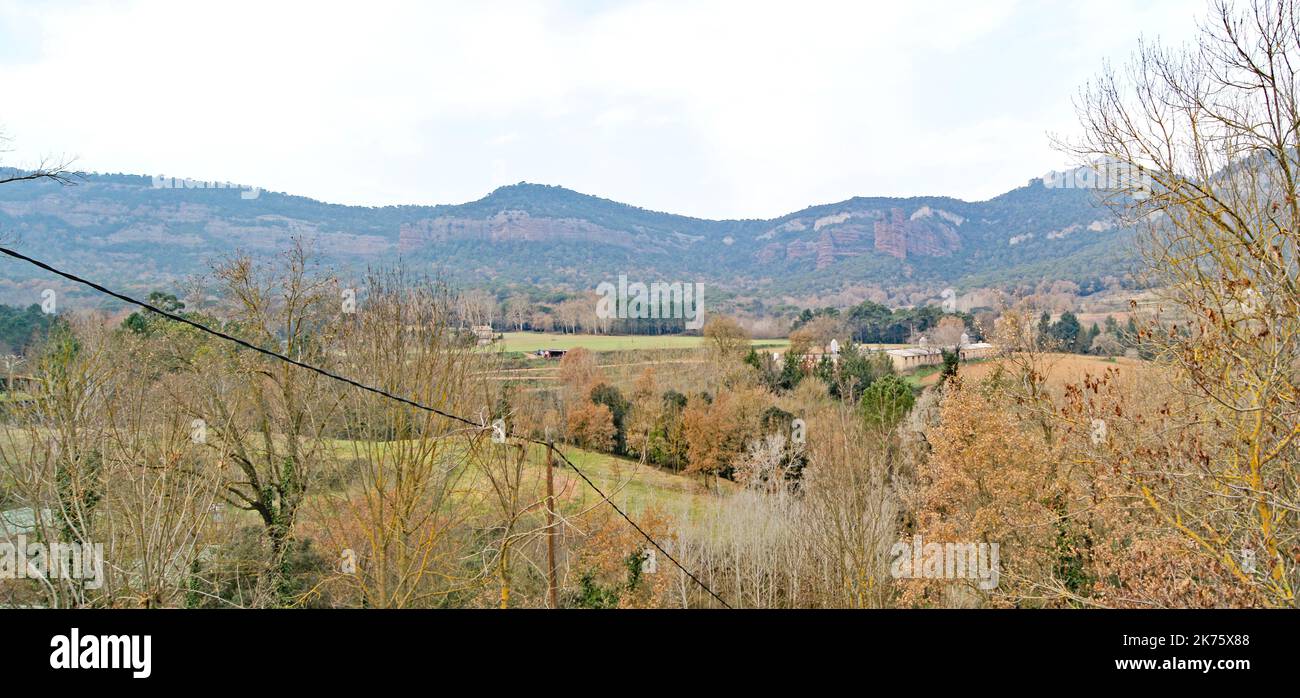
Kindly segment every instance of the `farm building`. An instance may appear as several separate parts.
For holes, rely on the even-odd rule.
[[[962,361],[969,361],[992,357],[997,353],[996,345],[985,342],[976,342],[978,343],[965,344],[960,347],[960,357]]]
[[[896,370],[903,371],[931,365],[943,364],[943,349],[928,345],[926,338],[921,337],[918,346],[899,349],[893,349],[886,352],[893,363]],[[960,361],[969,361],[993,357],[997,352],[995,345],[985,342],[969,343],[969,337],[963,334],[960,343],[956,348]]]
[[[892,349],[886,351],[896,370],[901,371],[910,370],[925,366],[943,364],[942,350],[936,347],[919,346],[899,349]]]
[[[832,339],[826,347],[810,347],[801,357],[801,365],[806,369],[811,369],[819,364],[823,358],[829,359],[832,364],[838,364],[840,351],[840,346],[837,340]],[[784,360],[784,354],[780,352],[772,352],[772,360],[779,364]]]

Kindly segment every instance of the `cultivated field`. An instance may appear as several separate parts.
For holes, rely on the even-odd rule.
[[[1057,353],[1045,354],[1045,365],[1047,372],[1047,385],[1054,388],[1081,380],[1087,374],[1100,375],[1110,368],[1118,368],[1123,375],[1146,363],[1140,360],[1122,357],[1105,357]],[[1009,364],[1008,359],[989,359],[971,363],[963,363],[959,370],[961,376],[967,381],[978,381],[988,376],[1001,364]],[[937,384],[940,376],[940,367],[932,366],[923,368],[912,374],[915,378],[914,383],[921,386],[929,386]]]

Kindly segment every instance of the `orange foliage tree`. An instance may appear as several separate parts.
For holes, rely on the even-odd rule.
[[[580,447],[593,450],[608,451],[613,447],[615,432],[612,413],[606,405],[585,402],[569,410],[568,418],[568,432],[571,440]]]

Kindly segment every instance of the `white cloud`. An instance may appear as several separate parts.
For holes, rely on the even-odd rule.
[[[1053,6],[1024,1],[885,3],[638,2],[599,4],[580,12],[560,2],[444,3],[182,3],[140,0],[127,3],[27,7],[0,3],[0,46],[0,80],[6,98],[0,117],[24,159],[55,152],[75,153],[83,168],[243,181],[341,203],[448,203],[473,199],[500,185],[525,180],[557,184],[643,206],[703,216],[769,216],[854,195],[945,194],[981,199],[1008,189],[1059,163],[1043,133],[1071,127],[1069,98],[1105,57],[1123,58],[1141,27],[1150,33],[1191,34],[1185,3],[1099,0]]]

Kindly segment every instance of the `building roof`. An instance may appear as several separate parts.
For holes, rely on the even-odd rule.
[[[936,355],[942,353],[942,349],[931,347],[910,347],[912,348],[893,349],[887,350],[887,354],[894,356],[907,357]]]

